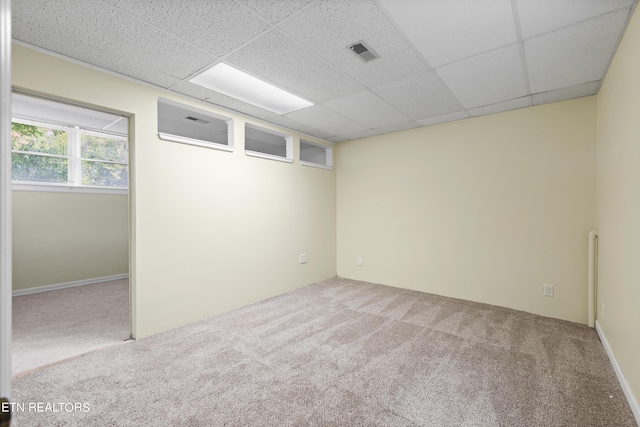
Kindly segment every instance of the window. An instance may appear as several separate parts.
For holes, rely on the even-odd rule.
[[[81,185],[117,187],[127,187],[128,183],[128,143],[126,139],[113,136],[107,136],[93,132],[85,131],[81,133],[80,166]]]
[[[68,183],[68,172],[69,160],[67,147],[68,136],[64,128],[50,125],[37,125],[13,121],[11,130],[12,142],[12,180],[17,181]]]
[[[83,130],[78,127],[67,127],[30,121],[15,118],[12,122],[12,180],[17,183],[36,183],[63,184],[73,186],[90,186],[124,188],[128,188],[128,143],[126,137]]]
[[[14,116],[12,120],[12,180],[16,189],[65,190],[85,188],[86,191],[102,191],[99,189],[122,190],[128,189],[128,145],[127,132],[128,122],[125,117],[77,106],[29,96],[15,92],[12,97],[12,112]]]
[[[245,124],[245,153],[250,156],[259,157],[288,162],[292,162],[292,137],[282,133],[250,124]]]
[[[228,151],[233,151],[233,120],[229,118],[200,109],[161,98],[158,101],[158,134],[160,139],[175,142]]]
[[[319,167],[328,169],[332,169],[332,148],[301,139],[300,142],[300,163],[307,166]]]

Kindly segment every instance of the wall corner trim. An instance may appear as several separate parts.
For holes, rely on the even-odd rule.
[[[128,273],[121,274],[81,280],[70,282],[41,286],[18,290],[12,292],[13,297],[61,289],[86,285],[94,284],[109,281],[124,279],[129,277]]]
[[[640,406],[638,402],[634,397],[632,392],[628,385],[621,368],[618,363],[613,354],[609,344],[597,319],[595,322],[595,328],[612,365],[621,387],[629,404],[638,425],[640,425]]]

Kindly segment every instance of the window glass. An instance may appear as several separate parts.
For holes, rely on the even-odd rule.
[[[12,180],[17,181],[48,182],[57,183],[66,183],[68,180],[68,158],[44,156],[35,154],[14,153],[12,155]]]
[[[12,93],[12,181],[22,184],[62,184],[68,187],[97,186],[124,189],[128,188],[128,141],[127,137],[128,121],[126,117],[84,107],[18,93]]]
[[[128,153],[128,144],[125,139],[104,135],[83,132],[80,139],[81,173],[81,185],[117,187],[127,187],[128,183],[128,169],[127,165]]]
[[[128,169],[126,164],[109,163],[94,161],[84,160],[81,163],[82,179],[82,185],[120,187],[127,187],[128,183]]]
[[[11,131],[12,139],[12,179],[18,181],[50,182],[57,183],[65,183],[68,179],[67,136],[67,132],[62,130],[13,122]]]
[[[300,159],[303,164],[311,166],[319,166],[330,169],[332,166],[332,147],[327,147],[301,139],[300,142]]]
[[[17,151],[43,153],[66,156],[67,152],[67,135],[65,131],[38,126],[13,122],[12,125],[12,150]]]
[[[171,141],[231,151],[233,150],[233,140],[230,136],[229,128],[232,123],[230,118],[221,116],[211,112],[165,99],[159,98],[157,103],[158,111],[158,134],[161,139]]]
[[[286,141],[283,136],[277,135],[255,128],[247,126],[245,133],[245,149],[248,150],[281,157],[287,157],[287,152]]]
[[[263,157],[291,162],[292,156],[291,137],[273,130],[246,123],[245,126],[245,152],[247,155]]]
[[[84,159],[90,159],[108,161],[120,163],[127,163],[128,155],[128,144],[126,140],[109,137],[104,137],[83,133],[81,139],[81,157]]]

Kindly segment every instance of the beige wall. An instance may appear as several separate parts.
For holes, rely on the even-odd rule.
[[[296,160],[293,164],[245,156],[243,149],[243,117],[185,98],[14,45],[13,50],[13,84],[17,87],[104,107],[132,115],[131,143],[132,250],[131,255],[134,267],[132,273],[133,335],[138,338],[232,309],[299,287],[334,276],[336,272],[335,237],[335,171],[300,166]],[[157,99],[159,95],[236,118],[236,151],[232,153],[164,141],[157,137]],[[308,264],[299,265],[299,255],[302,251],[308,254]],[[294,160],[298,150],[297,138],[294,138]]]
[[[637,406],[640,401],[640,54],[640,17],[636,11],[614,58],[597,98],[597,220],[599,244],[598,283],[598,322],[604,333],[631,389]]]
[[[12,238],[13,290],[23,290],[29,288],[128,273],[128,197],[124,195],[80,194],[22,191],[14,191],[12,195]]]
[[[588,97],[337,144],[338,275],[346,277],[504,306],[539,314],[583,323],[587,321],[587,269],[588,233],[595,225],[595,97]],[[555,285],[555,297],[542,296],[542,284]],[[363,256],[363,267],[356,266],[357,256]]]
[[[14,45],[13,84],[18,87],[132,114],[132,215],[134,334],[138,338],[246,304],[338,274],[343,276],[505,306],[578,322],[586,323],[586,272],[587,232],[596,225],[596,143],[597,139],[597,222],[600,239],[598,320],[636,397],[640,392],[640,340],[638,336],[640,289],[640,197],[639,186],[640,128],[638,117],[640,24],[633,18],[596,102],[594,96],[338,144],[337,172],[247,157],[243,153],[243,118],[222,110],[209,109],[236,118],[236,152],[229,153],[160,141],[156,135],[156,100],[159,95],[208,109],[205,105]],[[542,283],[555,284],[554,298],[542,297]],[[16,210],[31,197],[25,192],[14,199]],[[298,253],[307,252],[310,263],[298,265]],[[355,266],[358,255],[365,259],[362,267]]]

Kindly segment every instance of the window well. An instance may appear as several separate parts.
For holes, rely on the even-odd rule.
[[[292,137],[288,135],[269,129],[250,124],[245,124],[245,152],[247,155],[289,162],[292,162]]]
[[[230,118],[190,106],[165,99],[159,97],[158,104],[158,134],[161,139],[176,142],[229,151],[233,151],[233,142],[232,133],[233,122]]]
[[[301,164],[308,166],[320,167],[330,169],[332,169],[332,148],[301,139],[300,142],[300,158]]]

